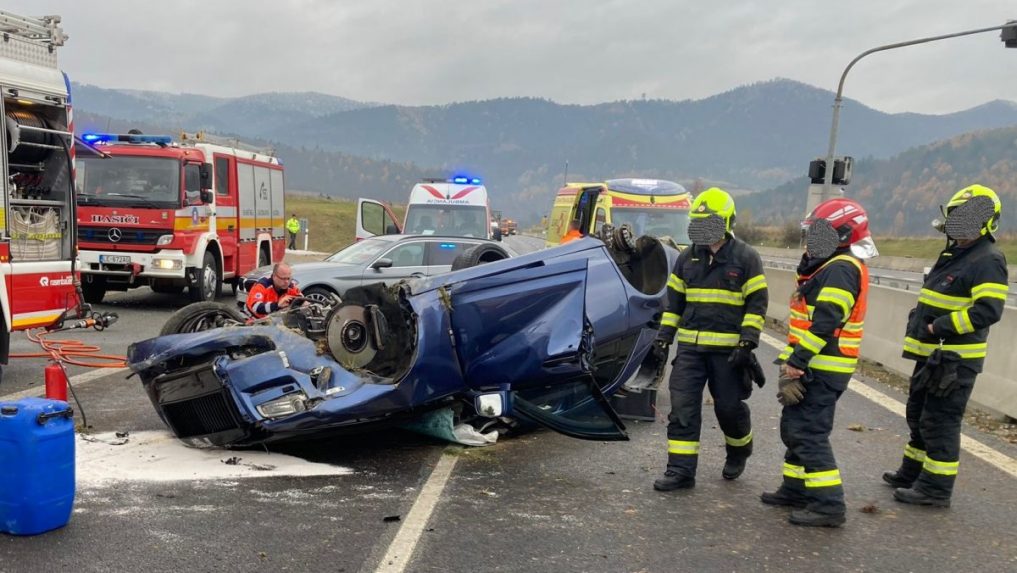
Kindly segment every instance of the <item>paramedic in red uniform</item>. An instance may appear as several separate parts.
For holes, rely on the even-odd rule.
[[[301,292],[292,279],[292,269],[287,263],[281,262],[274,265],[271,276],[259,279],[251,289],[247,297],[246,306],[249,312],[257,318],[262,318],[275,311],[289,307],[294,297],[302,296]]]

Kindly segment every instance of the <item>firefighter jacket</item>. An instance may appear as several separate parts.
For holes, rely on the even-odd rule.
[[[804,257],[797,273],[797,287],[792,296],[790,308],[788,344],[777,359],[801,370],[809,369],[851,375],[857,365],[862,337],[869,281],[867,267],[861,260],[851,255],[847,249],[841,249],[828,259],[814,261]]]
[[[707,246],[693,245],[680,253],[668,282],[668,298],[662,318],[659,336],[665,340],[692,346],[701,351],[723,351],[733,349],[743,340],[757,347],[767,308],[768,291],[760,257],[749,245],[728,234],[727,242],[714,255]]]
[[[284,296],[303,296],[295,282],[291,281],[289,286],[286,290],[281,292],[276,289],[273,283],[272,276],[260,278],[251,289],[247,297],[246,306],[249,312],[257,318],[261,318],[275,311],[279,310],[278,301]]]
[[[963,364],[976,372],[981,372],[986,354],[989,327],[1001,319],[1008,291],[1008,273],[1005,258],[987,235],[966,248],[955,246],[943,251],[925,281],[919,295],[917,307],[910,312],[904,343],[903,357],[923,362],[942,343],[943,351],[953,351],[960,355]],[[931,334],[927,328],[930,323],[933,329]]]

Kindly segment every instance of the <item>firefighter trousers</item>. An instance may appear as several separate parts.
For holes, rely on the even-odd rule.
[[[818,513],[832,515],[841,515],[845,513],[844,494],[840,474],[829,439],[833,427],[836,403],[846,387],[851,374],[812,370],[813,378],[806,385],[805,397],[799,404],[783,407],[780,423],[780,436],[786,448],[783,469],[783,482],[779,492],[791,498],[806,501],[806,509]]]
[[[910,439],[905,449],[898,475],[905,480],[913,483],[912,487],[918,492],[930,497],[947,499],[951,497],[957,473],[960,449],[960,437],[963,417],[977,374],[972,370],[961,366],[958,370],[959,382],[957,388],[947,396],[941,397],[930,395],[925,388],[917,389],[911,384],[906,409],[906,417],[910,432]],[[924,362],[919,362],[914,369],[915,374],[924,366]]]
[[[713,398],[716,417],[725,437],[727,457],[731,459],[745,459],[752,453],[752,436],[749,406],[744,402],[748,397],[742,385],[743,377],[741,372],[727,363],[731,351],[703,352],[691,346],[679,345],[669,382],[671,408],[668,427],[668,468],[684,476],[694,477],[697,469],[701,430],[703,395],[704,388],[708,387]]]

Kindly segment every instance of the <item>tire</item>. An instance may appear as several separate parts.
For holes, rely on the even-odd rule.
[[[105,278],[101,277],[92,276],[81,282],[82,293],[86,303],[95,304],[101,303],[107,290]]]
[[[162,279],[152,281],[151,288],[153,292],[164,294],[179,294],[184,290],[184,285],[176,284],[170,280]]]
[[[491,244],[482,244],[468,250],[456,257],[451,266],[451,270],[455,271],[476,266],[480,264],[492,262],[509,258],[508,252],[502,246]]]
[[[183,307],[172,314],[163,326],[160,332],[160,336],[174,334],[197,332],[236,323],[244,324],[248,318],[236,306],[217,302],[196,302]]]
[[[333,291],[327,287],[319,286],[312,286],[302,291],[304,296],[309,299],[322,302],[324,304],[334,306],[341,303],[341,298]]]
[[[192,302],[213,301],[221,295],[222,285],[222,280],[216,262],[214,255],[210,251],[204,254],[202,267],[198,271],[197,283],[188,287],[189,295]]]

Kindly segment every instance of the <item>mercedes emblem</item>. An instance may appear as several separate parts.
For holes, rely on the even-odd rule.
[[[122,239],[123,235],[122,231],[118,228],[111,228],[108,232],[108,237],[110,241],[115,243],[120,241]]]

